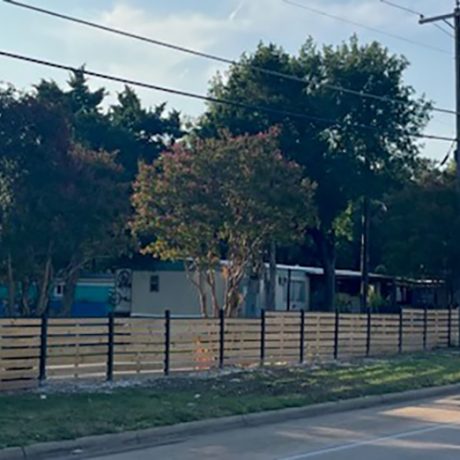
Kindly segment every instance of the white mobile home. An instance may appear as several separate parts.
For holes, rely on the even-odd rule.
[[[116,312],[123,315],[142,316],[162,316],[167,308],[172,315],[193,317],[201,315],[198,292],[186,273],[183,263],[153,262],[148,267],[141,269],[119,269],[116,276]],[[277,265],[275,295],[276,311],[317,310],[329,310],[333,307],[326,308],[322,305],[323,269],[316,267],[308,267]],[[337,300],[341,307],[349,311],[359,311],[359,298],[360,272],[348,270],[337,270]],[[242,290],[244,301],[241,314],[250,317],[258,315],[261,308],[265,308],[265,283],[263,278],[250,281],[257,284],[248,290],[249,278],[242,283]],[[373,291],[383,298],[394,304],[399,300],[401,303],[403,293],[396,289],[394,279],[380,275],[371,274],[370,278]],[[218,272],[216,278],[217,296],[222,306],[224,296],[225,284],[223,276]]]

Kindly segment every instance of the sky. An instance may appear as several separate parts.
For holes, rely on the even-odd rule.
[[[403,55],[412,63],[406,74],[406,83],[412,85],[419,95],[425,94],[437,107],[454,109],[454,40],[431,25],[420,26],[415,15],[392,8],[378,0],[293,0],[350,20],[421,44],[416,44],[316,14],[278,0],[29,0],[32,4],[114,27],[236,60],[244,51],[253,51],[260,41],[277,43],[294,54],[310,35],[319,44],[338,44],[347,39],[355,32],[363,43],[377,39],[396,54]],[[79,26],[14,7],[0,0],[0,49],[76,66],[86,65],[88,70],[103,72],[187,91],[205,94],[210,80],[217,71],[225,71],[225,65]],[[18,88],[26,90],[42,79],[53,79],[64,85],[69,75],[65,72],[15,61],[0,57],[0,81],[11,83]],[[189,116],[198,116],[205,108],[202,102],[142,89],[137,91],[146,107],[163,102]],[[454,0],[393,0],[428,16],[450,12],[454,5]],[[427,133],[451,137],[455,137],[455,119],[452,115],[436,114],[426,129]],[[426,156],[440,161],[450,149],[448,142],[425,141],[422,152]],[[122,88],[120,84],[91,79],[91,87],[105,86],[113,99]]]

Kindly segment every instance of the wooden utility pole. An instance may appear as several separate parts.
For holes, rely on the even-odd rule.
[[[455,32],[455,59],[456,81],[456,137],[457,143],[455,153],[455,158],[457,169],[457,180],[459,191],[460,189],[460,0],[455,0],[455,7],[453,13],[436,16],[428,18],[422,16],[419,22],[422,24],[433,23],[441,21],[449,25]],[[452,19],[454,20],[454,25],[449,21]]]

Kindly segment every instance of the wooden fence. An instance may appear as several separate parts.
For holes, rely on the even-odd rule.
[[[178,372],[196,372],[228,366],[242,366],[322,362],[397,354],[459,345],[459,310],[405,310],[398,314],[352,314],[300,312],[292,313],[263,313],[259,319],[229,319],[222,317],[215,319],[189,319],[171,318],[168,311],[163,319],[131,318],[61,319],[0,319],[0,390],[15,390],[35,387],[45,380],[86,379],[111,379]]]

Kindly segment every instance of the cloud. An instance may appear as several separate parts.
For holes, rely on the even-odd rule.
[[[67,24],[47,31],[58,40],[65,51],[67,61],[78,65],[85,63],[89,69],[137,80],[198,93],[206,94],[209,80],[216,68],[216,63],[169,49],[95,30]],[[220,18],[200,13],[186,13],[156,14],[154,10],[148,11],[121,3],[102,13],[94,20],[108,26],[132,32],[144,36],[205,52],[212,52],[218,49],[245,26],[245,21],[240,21],[236,24],[224,17]],[[195,114],[202,109],[202,104],[176,97],[171,101],[180,108]],[[152,105],[161,102],[170,96],[146,90],[139,90],[146,104]],[[121,89],[119,84],[104,83],[112,94],[112,99],[117,90]],[[95,80],[94,87],[100,83]]]
[[[244,7],[246,2],[245,0],[242,0],[238,5],[235,10],[233,10],[229,16],[229,20],[231,21],[234,21]]]

